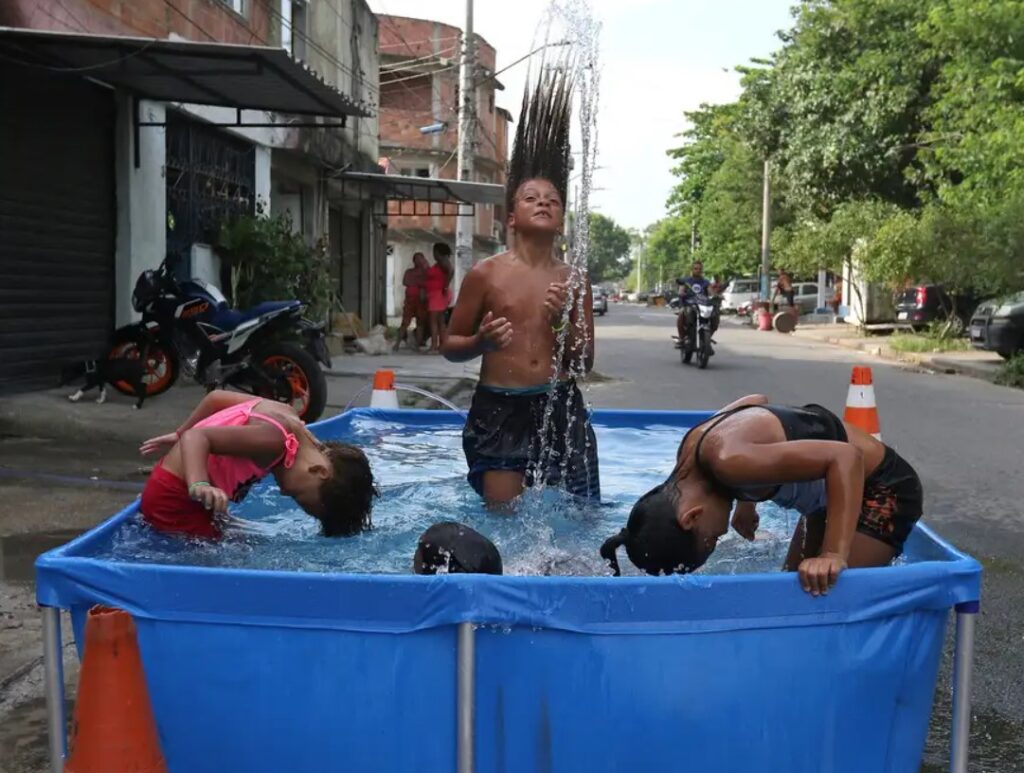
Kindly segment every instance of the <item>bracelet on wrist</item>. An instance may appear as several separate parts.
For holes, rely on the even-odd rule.
[[[191,495],[194,489],[200,486],[210,486],[211,484],[207,481],[198,481],[193,483],[188,486],[188,493]]]

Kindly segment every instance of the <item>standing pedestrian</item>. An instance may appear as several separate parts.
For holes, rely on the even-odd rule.
[[[404,272],[403,281],[405,292],[402,320],[394,347],[394,351],[398,350],[402,342],[407,340],[409,326],[414,320],[416,324],[414,334],[415,344],[413,348],[418,350],[425,342],[429,323],[426,298],[426,282],[428,266],[425,256],[422,252],[416,252],[413,256],[413,266]]]
[[[788,306],[791,309],[795,308],[795,295],[791,278],[787,271],[781,270],[778,278],[772,300],[773,304],[777,296],[782,295],[785,299]]]
[[[452,301],[451,283],[453,276],[453,268],[451,262],[451,248],[443,242],[434,244],[433,253],[435,264],[427,269],[426,278],[427,305],[429,314],[431,338],[430,352],[439,352],[447,338],[447,324],[445,318],[446,312]]]

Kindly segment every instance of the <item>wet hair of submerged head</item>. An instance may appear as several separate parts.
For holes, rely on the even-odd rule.
[[[442,522],[431,526],[420,536],[413,562],[413,570],[416,574],[461,573],[471,573],[501,575],[503,571],[502,559],[496,547],[489,539],[466,525],[455,522]]]
[[[696,531],[683,529],[678,522],[674,480],[670,478],[641,497],[633,507],[625,528],[602,544],[600,554],[609,564],[615,576],[620,576],[617,549],[624,546],[630,562],[649,575],[683,574],[698,570],[713,552],[714,546],[702,546]]]

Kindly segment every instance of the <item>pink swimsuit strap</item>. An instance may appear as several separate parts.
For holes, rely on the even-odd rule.
[[[285,448],[281,455],[268,469],[270,469],[282,463],[285,469],[291,468],[294,464],[300,443],[294,434],[290,432],[277,420],[265,414],[259,413],[254,413],[253,410],[258,401],[249,407],[248,415],[250,419],[255,418],[266,422],[278,428],[284,437],[284,444]]]
[[[242,426],[255,418],[275,426],[282,433],[284,441],[284,451],[266,471],[283,462],[285,469],[293,467],[300,443],[294,434],[290,432],[277,420],[270,416],[253,411],[261,401],[261,397],[252,400],[240,403],[218,412],[198,423],[196,427],[219,426]]]

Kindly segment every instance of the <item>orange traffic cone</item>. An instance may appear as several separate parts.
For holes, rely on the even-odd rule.
[[[854,366],[844,416],[844,421],[858,427],[877,439],[881,439],[879,418],[875,398],[871,368],[867,366]]]
[[[370,403],[370,407],[390,409],[396,409],[400,408],[395,388],[393,371],[385,369],[380,369],[375,372]]]
[[[133,620],[126,611],[95,605],[88,613],[85,629],[85,645],[73,723],[69,757],[64,770],[69,773],[166,773],[166,765],[160,747],[147,689]]]

